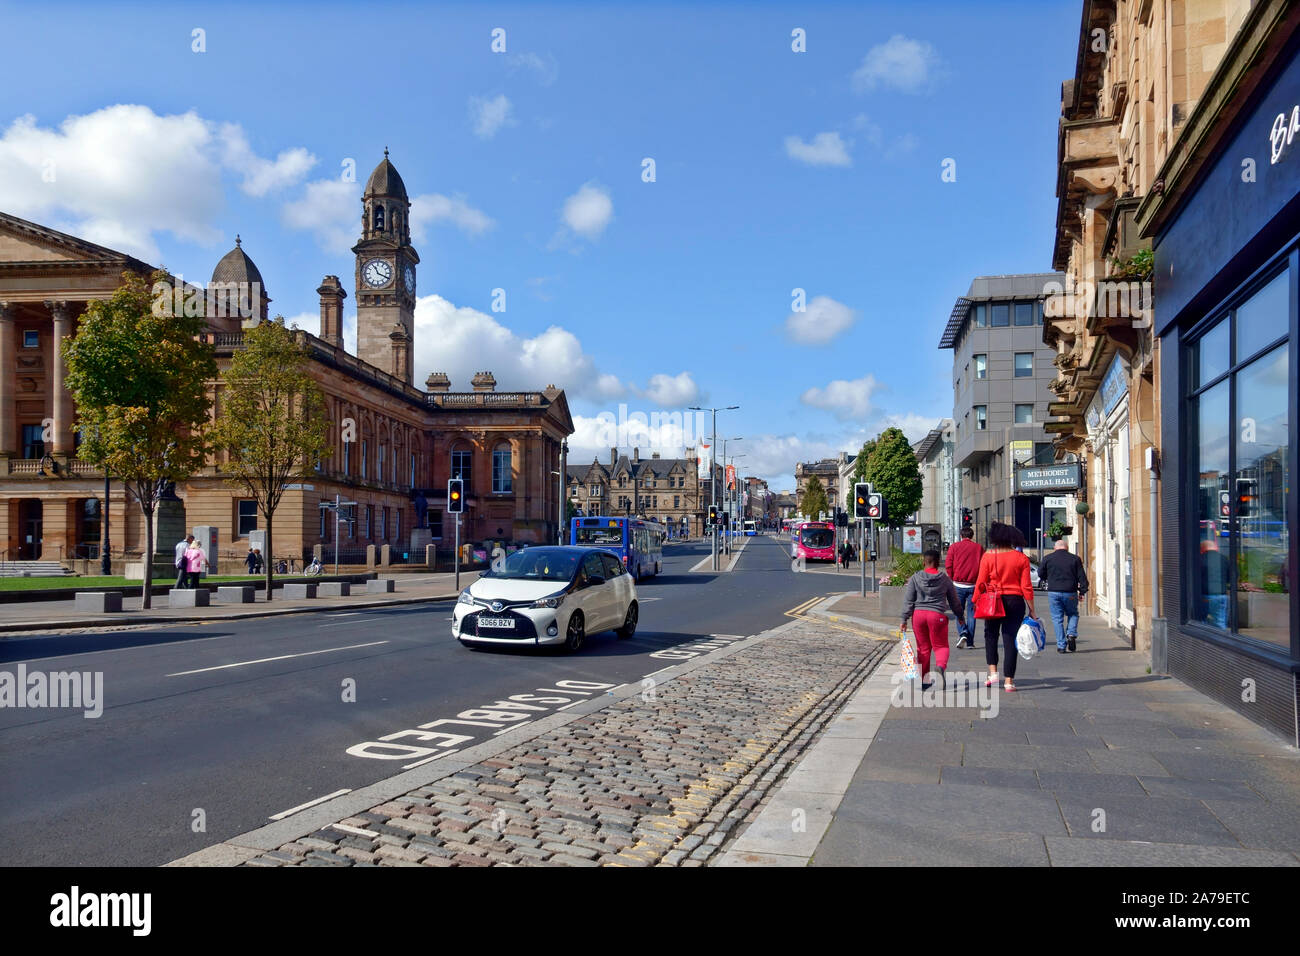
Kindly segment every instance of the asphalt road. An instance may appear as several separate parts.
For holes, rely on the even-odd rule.
[[[103,673],[102,716],[87,719],[81,710],[0,707],[0,865],[156,865],[260,826],[272,816],[346,789],[358,789],[442,753],[457,741],[430,741],[418,725],[460,718],[507,696],[529,694],[539,716],[618,685],[635,681],[678,660],[717,649],[710,635],[748,636],[784,622],[784,612],[815,596],[853,588],[858,574],[792,573],[786,540],[753,537],[733,572],[718,574],[689,572],[708,552],[707,542],[673,546],[666,551],[664,574],[639,586],[640,628],[632,639],[620,642],[613,633],[591,635],[578,655],[536,648],[475,651],[462,648],[450,635],[449,602],[357,612],[328,612],[216,624],[0,640],[0,671]],[[515,728],[481,709],[476,722],[441,725],[467,747]]]

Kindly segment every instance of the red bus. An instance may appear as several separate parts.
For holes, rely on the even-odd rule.
[[[792,535],[792,547],[793,557],[821,561],[835,561],[835,527],[832,522],[822,521],[818,522],[804,522],[797,525]]]

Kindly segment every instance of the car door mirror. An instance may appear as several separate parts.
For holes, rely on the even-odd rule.
[[[589,586],[597,586],[605,584],[606,580],[602,575],[589,575],[588,582],[587,582]]]

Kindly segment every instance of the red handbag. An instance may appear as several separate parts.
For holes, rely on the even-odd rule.
[[[1000,585],[994,580],[994,575],[990,574],[986,590],[978,595],[973,602],[976,619],[1000,618],[1004,617],[1006,612],[1003,604]]]

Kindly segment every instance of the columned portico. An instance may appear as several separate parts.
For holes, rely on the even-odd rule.
[[[54,330],[51,355],[52,383],[53,453],[57,456],[70,456],[73,451],[71,436],[72,409],[71,395],[64,386],[66,367],[61,346],[70,331],[70,314],[68,302],[64,300],[47,300],[43,303],[52,316]]]

